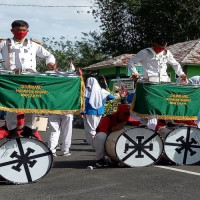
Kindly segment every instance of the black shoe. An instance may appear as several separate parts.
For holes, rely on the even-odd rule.
[[[169,127],[174,127],[178,125],[173,122],[168,122],[167,125]]]
[[[140,124],[139,127],[142,128],[147,128],[147,125],[144,124]]]
[[[97,161],[96,164],[97,167],[107,167],[108,166],[108,162],[107,164],[104,159],[101,159]]]
[[[21,136],[28,138],[34,138],[35,139],[36,138],[35,134],[36,130],[34,129],[32,129],[26,126],[24,126],[23,131],[21,134]]]
[[[5,138],[10,139],[14,139],[19,137],[19,134],[17,132],[17,128],[14,129],[10,130],[9,129],[9,133],[7,137]]]

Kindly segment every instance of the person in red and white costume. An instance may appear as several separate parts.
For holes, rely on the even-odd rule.
[[[105,148],[105,143],[108,135],[113,133],[112,132],[123,130],[122,129],[126,126],[124,125],[138,126],[140,125],[140,121],[137,121],[130,117],[130,105],[126,104],[120,104],[118,107],[116,112],[110,115],[103,117],[98,126],[96,132],[96,134],[92,142],[92,145],[95,150],[97,154],[96,160],[97,160],[96,166],[101,166],[105,165],[105,161],[104,159],[106,155]]]
[[[2,54],[2,58],[5,62],[3,63],[3,67],[5,70],[12,71],[16,74],[20,74],[22,72],[32,72],[32,73],[36,72],[36,57],[40,58],[45,59],[46,63],[50,70],[57,70],[55,62],[55,57],[41,45],[41,43],[31,39],[27,39],[26,36],[28,33],[29,24],[22,20],[15,20],[11,25],[12,28],[11,31],[15,37],[8,39],[0,39],[0,53]],[[18,137],[17,130],[17,113],[7,112],[6,117],[6,121],[9,132],[8,138],[13,138]],[[35,118],[35,114],[25,114],[25,124],[23,133],[26,138],[34,134],[33,126]]]
[[[165,38],[161,36],[156,36],[152,41],[152,46],[151,48],[147,48],[140,51],[134,56],[129,61],[127,65],[128,67],[131,71],[131,76],[134,80],[139,78],[139,74],[137,70],[136,69],[136,65],[142,65],[143,67],[143,79],[144,81],[155,82],[169,82],[171,81],[167,73],[167,69],[168,65],[172,66],[175,71],[175,72],[182,80],[186,80],[186,76],[181,67],[181,66],[175,59],[169,50],[166,49],[167,45],[167,42]],[[147,126],[147,127],[153,130],[155,130],[157,122],[157,119],[153,116],[152,116],[145,122]]]

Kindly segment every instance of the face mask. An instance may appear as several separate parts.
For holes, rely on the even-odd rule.
[[[164,48],[160,48],[153,46],[154,51],[158,54],[159,53],[160,53],[166,49]]]
[[[20,39],[21,40],[22,39],[27,35],[28,31],[13,31],[14,36],[16,39]]]

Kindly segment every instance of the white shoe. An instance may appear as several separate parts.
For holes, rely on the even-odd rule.
[[[52,153],[53,157],[57,157],[57,154],[56,153]]]
[[[61,144],[60,146],[59,142],[55,148],[57,150],[61,150],[61,146],[60,148]]]
[[[71,154],[70,152],[65,153],[64,151],[62,154],[62,156],[66,156],[65,157],[72,155]]]

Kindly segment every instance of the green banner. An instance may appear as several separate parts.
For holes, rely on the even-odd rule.
[[[197,120],[197,116],[199,111],[200,105],[200,87],[192,85],[182,85],[162,83],[158,84],[150,83],[138,82],[137,84],[136,91],[132,105],[133,109],[138,115],[142,117],[147,118],[151,115],[155,116],[159,119],[186,120]]]
[[[84,110],[84,83],[82,77],[59,77],[40,75],[14,75],[0,74],[0,110],[3,110],[11,112],[37,113],[58,114],[66,114],[70,113],[77,114]]]

